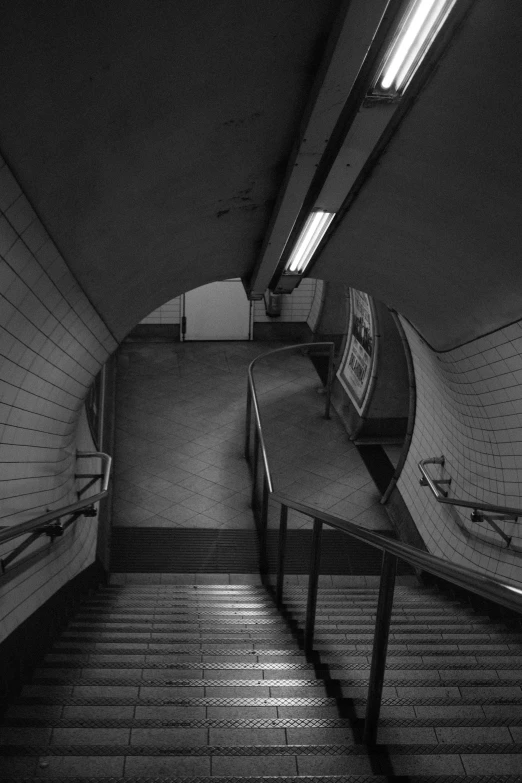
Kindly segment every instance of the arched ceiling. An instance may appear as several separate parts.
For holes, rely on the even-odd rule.
[[[121,338],[146,313],[173,296],[214,279],[247,275],[255,260],[285,169],[295,136],[341,0],[264,0],[261,4],[239,0],[68,0],[12,0],[9,10],[3,9],[0,40],[3,61],[0,112],[0,149],[70,267],[111,329]]]
[[[267,227],[336,15],[358,7],[365,15],[384,0],[267,0],[263,4],[238,0],[69,1],[13,0],[0,25],[0,45],[4,60],[0,110],[0,149],[72,270],[111,329],[120,339],[151,309],[179,293],[215,279],[251,275]],[[436,348],[446,349],[521,316],[522,123],[521,72],[522,4],[508,0],[475,0],[465,22],[417,98],[315,264],[312,274],[365,289],[405,314]]]
[[[426,86],[420,93],[314,267],[312,275],[342,281],[368,291],[405,314],[432,345],[442,351],[522,317],[522,6],[507,0],[476,2]]]

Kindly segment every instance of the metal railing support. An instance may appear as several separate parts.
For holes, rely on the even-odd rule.
[[[517,517],[522,515],[522,508],[518,508],[496,505],[473,500],[468,500],[456,498],[449,498],[447,492],[440,489],[440,484],[447,484],[451,482],[451,478],[441,479],[435,479],[431,477],[426,468],[427,465],[432,464],[445,465],[445,458],[442,456],[421,460],[418,465],[422,475],[419,484],[428,487],[439,503],[449,505],[472,509],[475,512],[484,511],[490,514],[504,514],[509,521],[516,521]]]
[[[319,573],[321,554],[321,542],[323,522],[319,519],[314,519],[311,552],[306,617],[304,640],[304,646],[307,651],[312,650],[314,635]]]
[[[274,490],[263,433],[253,374],[256,359],[249,366],[249,378],[247,412],[247,433],[245,455],[252,468],[254,483],[252,495],[252,504],[261,542],[260,562],[264,585],[266,581],[266,546],[267,514],[264,510],[270,498],[281,504],[277,577],[275,596],[278,607],[282,608],[287,532],[288,509],[291,509],[314,519],[304,641],[307,652],[312,649],[314,634],[321,551],[322,524],[382,551],[383,557],[366,714],[364,740],[369,744],[375,743],[382,695],[396,571],[398,559],[404,560],[417,569],[430,573],[518,613],[522,613],[522,592],[518,584],[487,575],[479,571],[453,563],[367,529],[347,520],[290,498]],[[471,508],[476,516],[474,521],[481,521],[478,516],[488,519],[487,515],[479,515],[478,511],[497,512],[515,516],[522,515],[522,510],[448,498],[439,485],[448,483],[449,479],[432,479],[426,469],[427,464],[444,464],[444,457],[421,460],[419,465],[423,478],[422,484],[429,487],[439,502]],[[334,349],[331,343],[314,344],[305,347],[329,346],[330,355],[325,416],[329,417],[331,401],[330,396],[333,379],[333,365]],[[260,456],[263,464],[263,506],[261,519],[258,512],[257,496],[258,466]],[[250,455],[252,416],[254,416],[254,439],[253,460]],[[273,354],[295,349],[296,345],[269,352]]]
[[[268,526],[268,514],[269,498],[268,479],[265,473],[263,476],[262,500],[261,513],[261,525],[262,529],[266,531]]]
[[[288,508],[283,504],[281,505],[279,535],[278,558],[278,564],[276,590],[276,603],[279,609],[282,604],[283,595],[285,560],[286,550],[287,530]]]
[[[385,671],[389,633],[392,613],[395,581],[397,564],[397,557],[384,551],[383,557],[375,627],[370,676],[368,690],[364,734],[364,741],[368,744],[374,744],[376,740]]]
[[[267,544],[267,533],[266,529],[262,528],[258,531],[259,549],[259,570],[261,577],[262,584],[268,587],[268,571]]]
[[[252,508],[257,522],[257,515],[256,511],[257,505],[257,481],[258,473],[259,451],[259,443],[260,439],[257,427],[254,434],[254,448],[252,468],[253,477],[252,500]]]
[[[90,478],[91,480],[79,490],[77,492],[77,496],[79,500],[99,479],[103,478],[103,474],[75,474],[75,479]]]
[[[250,448],[251,430],[252,408],[252,394],[250,384],[249,382],[247,385],[246,414],[246,421],[245,444],[245,459],[250,463]]]
[[[102,452],[77,452],[77,459],[101,458],[103,463],[103,471],[100,477],[102,486],[99,492],[92,496],[52,511],[48,511],[31,520],[0,530],[0,545],[26,534],[31,534],[39,530],[45,533],[45,528],[51,523],[63,517],[81,512],[76,515],[75,519],[81,516],[92,516],[88,509],[107,495],[109,484],[112,459],[109,455]]]
[[[331,393],[334,375],[334,357],[335,347],[333,343],[332,343],[329,350],[329,355],[328,374],[326,388],[325,408],[325,412],[324,419],[330,419],[331,397]]]
[[[38,539],[42,535],[41,531],[36,531],[21,543],[4,558],[0,560],[1,573],[5,573],[7,566]]]
[[[268,515],[268,506],[269,498],[268,479],[266,474],[263,470],[262,500],[261,504],[260,527],[259,531],[260,545],[260,571],[263,583],[266,584],[269,569],[268,566],[267,541]]]

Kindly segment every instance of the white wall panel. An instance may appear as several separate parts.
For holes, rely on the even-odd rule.
[[[446,459],[445,470],[452,479],[450,496],[521,508],[522,501],[522,321],[444,353],[433,352],[407,321],[403,322],[413,359],[417,391],[417,411],[412,443],[398,486],[430,552],[522,582],[522,541],[521,522],[502,522],[502,527],[508,535],[513,535],[512,549],[508,549],[500,537],[485,523],[471,523],[468,509],[455,509],[439,504],[427,488],[420,487],[418,463],[421,459],[443,455]],[[437,466],[431,466],[432,474],[437,477]],[[471,535],[463,532],[463,526]]]
[[[181,297],[177,297],[169,301],[151,313],[139,323],[144,324],[179,324],[181,317]]]
[[[324,286],[322,280],[315,280],[315,287],[313,297],[307,322],[312,332],[316,331],[317,326],[321,312],[323,301]]]
[[[259,323],[282,322],[307,322],[310,316],[317,287],[318,281],[313,278],[305,278],[295,290],[291,294],[282,296],[282,307],[281,316],[276,318],[272,318],[266,315],[265,304],[262,300],[254,302],[254,322]]]
[[[116,346],[116,342],[83,293],[4,162],[0,160],[0,526],[13,525],[76,499],[74,482],[77,422],[85,397],[94,377]],[[95,524],[89,523],[71,531],[60,544],[52,547],[48,557],[14,580],[0,587],[0,618],[3,638],[69,579],[94,558]],[[47,546],[47,539],[41,539],[33,548]],[[3,554],[14,545],[10,543],[2,548]]]
[[[322,298],[322,281],[311,278],[305,278],[293,293],[282,297],[282,312],[280,317],[273,319],[266,315],[264,301],[254,301],[254,322],[259,323],[271,322],[276,320],[282,322],[308,322],[313,332],[319,315]],[[181,297],[176,297],[151,313],[139,323],[146,324],[180,324],[181,310]]]

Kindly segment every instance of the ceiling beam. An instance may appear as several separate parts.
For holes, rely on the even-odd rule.
[[[389,4],[388,0],[376,0],[370,3],[366,0],[353,0],[344,6],[332,32],[324,64],[318,76],[294,151],[289,163],[284,183],[278,198],[255,269],[246,287],[250,298],[260,298],[267,288],[276,270],[309,191],[329,142],[370,48],[376,31]]]

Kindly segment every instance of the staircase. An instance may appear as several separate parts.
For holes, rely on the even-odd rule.
[[[292,585],[285,592],[288,615],[280,616],[264,588],[252,585],[132,586],[105,588],[86,601],[15,703],[5,711],[1,729],[0,780],[32,780],[153,781],[219,777],[236,780],[270,778],[288,782],[302,776],[342,783],[406,779],[429,781],[522,781],[522,634],[418,584],[400,584],[396,592],[378,744],[370,753],[361,741],[377,587],[360,587],[354,585],[319,590],[315,652],[307,659],[297,643],[304,616],[305,588]]]

